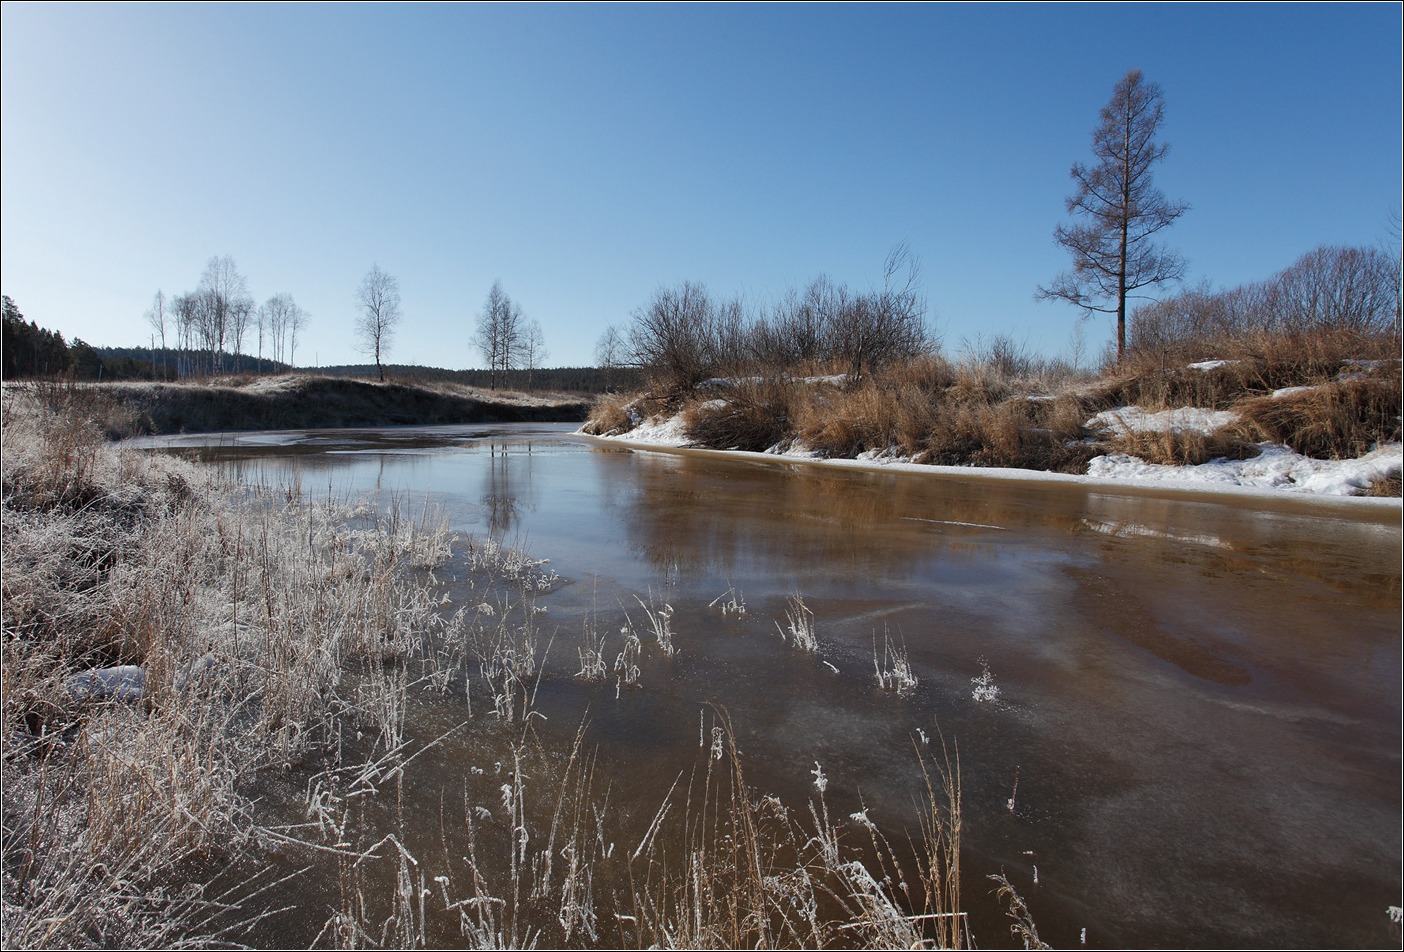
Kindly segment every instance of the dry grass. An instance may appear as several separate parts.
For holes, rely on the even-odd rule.
[[[1397,371],[1389,374],[1376,374],[1360,379],[1333,380],[1290,395],[1258,397],[1239,404],[1240,421],[1233,429],[1238,437],[1246,441],[1282,443],[1304,455],[1322,459],[1358,458],[1371,450],[1377,443],[1400,441],[1401,381]]]
[[[1375,497],[1385,497],[1400,498],[1404,493],[1404,480],[1401,480],[1401,474],[1396,472],[1382,477],[1378,477],[1371,482],[1364,495]]]
[[[600,436],[612,436],[624,433],[638,425],[629,412],[634,396],[610,393],[598,397],[591,410],[590,415],[583,428],[584,432]]]
[[[1199,465],[1218,458],[1247,459],[1258,455],[1259,449],[1256,444],[1237,434],[1236,426],[1225,427],[1208,434],[1195,430],[1172,429],[1155,431],[1137,431],[1121,430],[1106,439],[1109,451],[1135,456],[1149,463],[1167,465]]]

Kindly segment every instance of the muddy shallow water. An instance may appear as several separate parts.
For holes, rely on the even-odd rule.
[[[629,449],[572,435],[561,425],[514,425],[239,435],[218,440],[205,457],[237,462],[248,478],[299,482],[307,495],[381,493],[381,500],[431,498],[461,534],[490,535],[545,559],[564,582],[539,599],[543,631],[555,637],[536,704],[552,730],[569,739],[588,711],[587,742],[597,747],[618,810],[648,811],[696,754],[700,728],[729,713],[754,786],[803,805],[818,761],[837,812],[863,807],[896,832],[908,821],[923,737],[958,748],[963,802],[965,899],[977,941],[989,948],[1012,940],[984,876],[1003,871],[1026,898],[1044,941],[1061,946],[1121,946],[1375,946],[1399,941],[1385,908],[1401,902],[1400,511],[1321,504],[1124,493],[1089,487],[856,471]],[[592,614],[607,633],[642,603],[671,605],[676,655],[645,650],[639,689],[617,695],[614,683],[589,685],[574,678],[582,620]],[[877,690],[873,654],[887,639],[907,651],[919,684],[909,698]],[[795,593],[813,613],[818,654],[788,648],[777,630]],[[463,715],[447,700],[416,715],[426,736]],[[408,786],[404,809],[439,817],[440,797]],[[978,702],[971,682],[987,667],[1000,694]],[[723,615],[716,600],[729,590],[744,597],[745,615]],[[436,770],[461,774],[452,746],[435,753]]]

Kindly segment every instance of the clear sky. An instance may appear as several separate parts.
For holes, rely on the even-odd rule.
[[[494,279],[544,329],[551,365],[590,364],[600,331],[646,303],[656,288],[689,279],[760,305],[822,273],[860,289],[877,284],[885,254],[902,240],[921,258],[931,321],[951,352],[978,335],[1007,334],[1048,356],[1069,350],[1077,309],[1033,298],[1070,261],[1051,236],[1064,214],[1072,162],[1090,160],[1091,133],[1116,81],[1134,67],[1165,91],[1167,155],[1155,182],[1192,208],[1164,237],[1189,260],[1188,280],[1223,287],[1267,277],[1317,245],[1380,243],[1401,203],[1401,7],[1398,3],[1299,5],[393,5],[81,5],[4,3],[1,58],[0,279],[27,319],[99,345],[135,345],[149,338],[143,316],[155,293],[193,291],[210,257],[232,255],[257,300],[288,291],[312,316],[299,364],[360,362],[352,337],[356,287],[374,263],[400,280],[404,317],[390,360],[454,368],[483,366],[468,337]],[[1111,333],[1109,318],[1086,327],[1093,353]]]

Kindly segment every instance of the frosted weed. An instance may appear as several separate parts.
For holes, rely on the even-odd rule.
[[[990,670],[987,660],[983,657],[978,660],[982,667],[982,671],[980,675],[970,680],[973,685],[972,696],[974,700],[981,702],[991,702],[997,700],[1000,694],[1000,688],[994,684],[994,676]]]
[[[812,611],[805,606],[802,596],[798,593],[789,598],[786,611],[787,627],[783,628],[776,622],[777,629],[786,643],[800,650],[812,653],[817,652],[818,646]]]
[[[723,616],[728,617],[734,616],[738,617],[747,613],[743,595],[733,587],[729,585],[728,590],[709,603],[709,608],[720,606]]]
[[[588,681],[602,681],[607,675],[607,668],[604,658],[604,639],[600,634],[593,614],[584,621],[584,644],[578,650],[582,669],[575,676]]]
[[[638,663],[642,648],[641,641],[630,625],[626,624],[619,630],[625,644],[614,661],[614,670],[618,676],[616,687],[616,699],[624,686],[635,687],[639,685],[640,668]]]
[[[909,661],[905,645],[898,646],[893,644],[886,630],[882,653],[880,657],[874,634],[874,664],[876,679],[881,690],[894,692],[900,697],[907,697],[914,692],[918,684],[918,680]]]
[[[636,600],[643,609],[655,636],[660,649],[668,656],[673,655],[676,651],[672,641],[674,633],[671,628],[671,621],[674,611],[671,605],[666,603],[659,609],[654,609],[636,596]]]

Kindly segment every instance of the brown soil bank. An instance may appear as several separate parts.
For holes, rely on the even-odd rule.
[[[588,401],[562,394],[540,395],[487,391],[455,385],[384,382],[300,375],[291,377],[217,381],[206,384],[100,384],[102,394],[121,406],[126,420],[108,429],[151,434],[198,432],[388,426],[393,425],[441,425],[486,422],[549,422],[584,421],[589,408]]]

